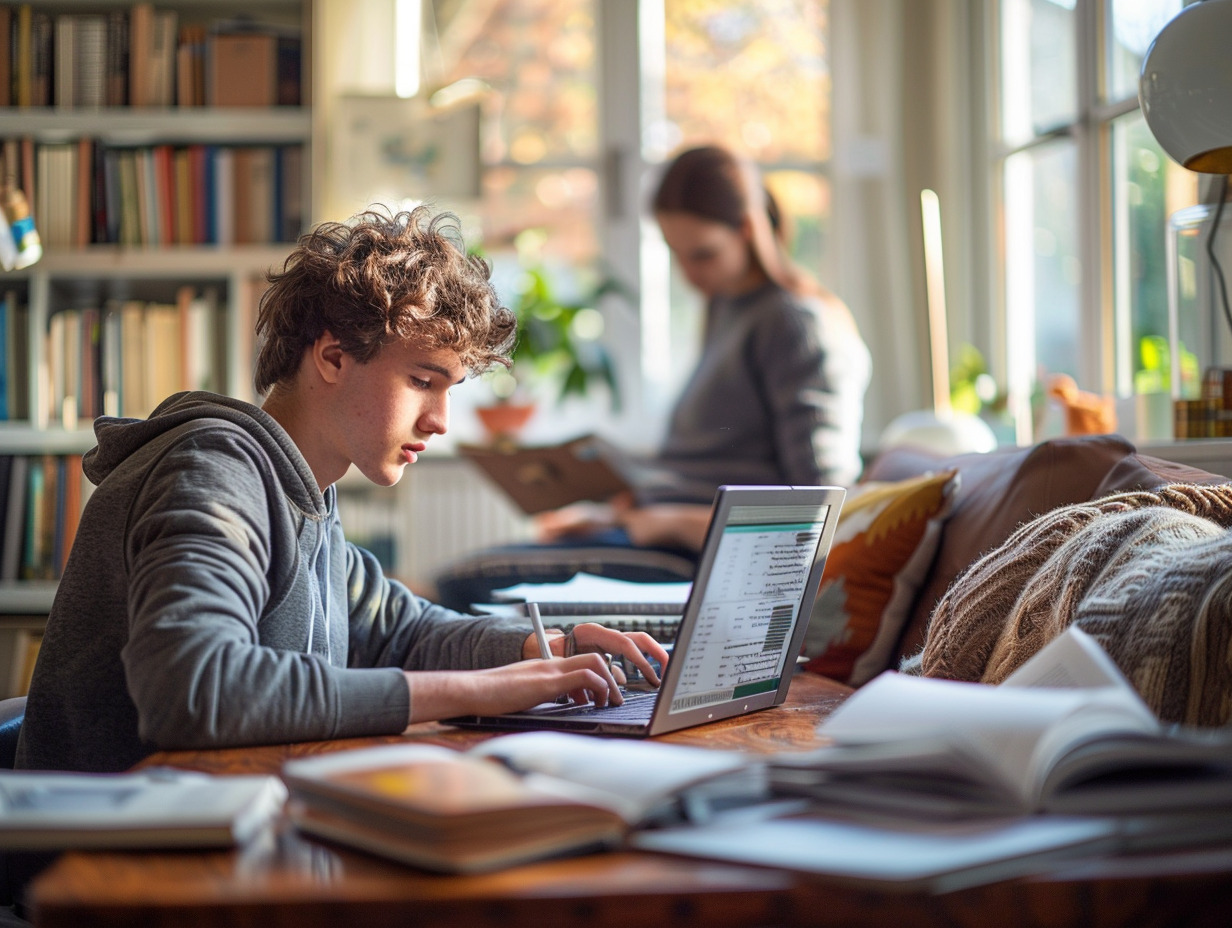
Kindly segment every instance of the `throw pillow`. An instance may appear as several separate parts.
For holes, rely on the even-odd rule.
[[[1232,716],[1232,582],[1232,486],[1171,485],[1153,490],[1117,494],[1092,502],[1059,508],[1024,525],[1003,544],[975,562],[950,588],[934,614],[920,664],[923,675],[997,684],[1072,623],[1091,634],[1108,652],[1147,703],[1164,722],[1223,727]]]
[[[872,482],[858,485],[849,491],[825,568],[804,643],[807,669],[857,687],[887,668],[921,586],[936,554],[943,524],[959,484],[958,471],[950,470],[894,482]]]

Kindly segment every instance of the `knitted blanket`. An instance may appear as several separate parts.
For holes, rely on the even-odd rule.
[[[1171,485],[1154,490],[1116,494],[1088,503],[1062,507],[1023,525],[1000,547],[981,557],[956,579],[933,613],[918,670],[924,675],[997,684],[1073,622],[1098,640],[1162,721],[1212,726],[1227,724],[1232,717],[1232,532],[1232,486]]]

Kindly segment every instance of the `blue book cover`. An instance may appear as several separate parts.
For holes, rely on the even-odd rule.
[[[39,575],[40,552],[45,503],[44,471],[38,458],[29,461],[27,476],[28,481],[24,544],[22,548],[22,578],[28,580],[42,579]]]

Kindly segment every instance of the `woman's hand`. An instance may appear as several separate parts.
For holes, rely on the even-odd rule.
[[[614,527],[616,523],[611,506],[606,504],[582,502],[539,514],[534,517],[534,529],[537,540],[541,543],[550,543],[565,538],[595,534]]]
[[[640,547],[676,547],[698,552],[703,545],[711,516],[711,507],[703,504],[669,503],[653,504],[641,507],[634,506],[631,500],[614,501],[612,509],[616,524],[624,529],[633,543]]]

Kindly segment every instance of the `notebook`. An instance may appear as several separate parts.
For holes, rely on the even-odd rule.
[[[789,487],[725,486],[718,489],[695,578],[681,618],[672,654],[659,690],[626,693],[624,705],[603,707],[545,703],[523,712],[492,716],[466,716],[446,720],[453,725],[511,730],[554,729],[634,737],[646,737],[740,715],[777,705],[784,702],[846,493],[839,487]]]

